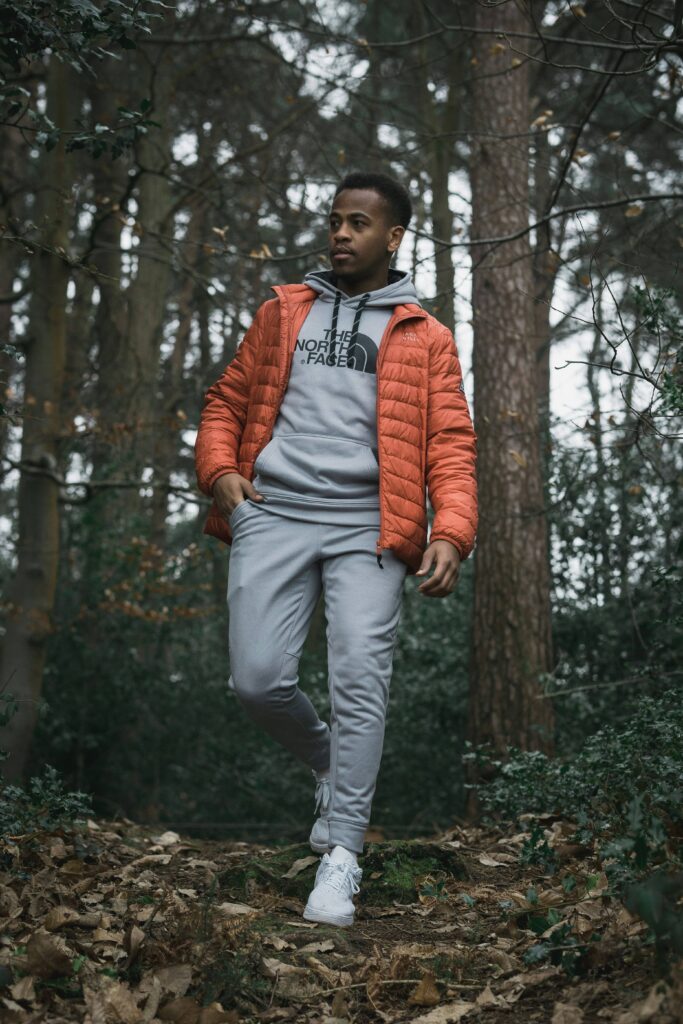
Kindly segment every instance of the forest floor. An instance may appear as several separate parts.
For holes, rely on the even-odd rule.
[[[571,823],[548,819],[543,827],[560,867],[551,875],[519,861],[530,833],[457,826],[429,840],[391,841],[369,831],[361,866],[365,869],[352,928],[307,923],[301,915],[319,860],[305,843],[277,847],[238,842],[197,840],[121,821],[90,821],[84,828],[0,839],[0,1021],[15,1024],[37,1021],[83,1021],[87,1024],[208,1024],[287,1021],[314,1024],[415,1021],[425,1024],[453,1022],[579,1024],[598,1023],[683,1022],[683,960],[662,980],[646,924],[607,894],[607,879],[592,850],[570,844]]]

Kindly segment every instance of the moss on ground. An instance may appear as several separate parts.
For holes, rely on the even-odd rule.
[[[385,905],[394,902],[414,902],[420,878],[432,874],[449,875],[460,879],[467,876],[465,865],[456,851],[418,840],[369,843],[360,861],[364,871],[360,899],[366,905]],[[237,865],[221,875],[220,882],[222,892],[229,892],[232,897],[246,901],[255,890],[266,891],[305,902],[314,883],[319,858],[292,878],[283,877],[296,860],[312,856],[310,848],[307,844],[296,844],[274,852],[267,852],[245,858]]]

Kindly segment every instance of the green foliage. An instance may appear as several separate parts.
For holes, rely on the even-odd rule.
[[[136,36],[150,33],[153,20],[162,16],[152,8],[163,7],[162,0],[147,0],[143,3],[115,0],[95,3],[90,0],[26,0],[20,4],[0,0],[0,118],[7,123],[17,123],[27,116],[34,129],[36,143],[50,150],[58,143],[65,127],[55,125],[43,110],[32,107],[32,93],[18,80],[27,62],[44,60],[48,56],[66,63],[78,73],[94,73],[94,62],[106,57],[118,57],[116,51],[134,49]],[[120,123],[112,127],[98,124],[89,129],[85,124],[68,140],[67,149],[87,149],[95,158],[108,148],[114,158],[156,123],[144,117],[151,103],[145,99],[137,112],[119,107]]]
[[[581,843],[595,838],[604,843],[599,855],[607,861],[606,870],[615,887],[638,876],[646,869],[670,856],[668,841],[671,831],[683,823],[683,699],[680,691],[671,689],[658,698],[642,698],[630,723],[618,730],[606,724],[591,737],[574,757],[554,760],[541,752],[510,748],[508,761],[496,758],[485,748],[469,748],[464,758],[486,763],[498,772],[490,782],[479,787],[480,799],[487,813],[516,820],[521,813],[554,813],[577,821],[577,838]],[[537,841],[532,831],[532,845],[542,853]]]
[[[567,975],[573,976],[579,973],[581,962],[588,949],[588,944],[579,940],[572,932],[571,925],[567,922],[562,922],[559,913],[552,908],[545,914],[529,920],[529,926],[540,935],[549,928],[553,928],[551,936],[532,946],[521,957],[526,965],[533,966],[546,961],[561,967]],[[600,935],[590,935],[588,942],[599,941]]]
[[[139,137],[148,133],[150,127],[160,127],[160,123],[145,116],[151,108],[151,101],[147,99],[140,100],[139,110],[131,110],[122,106],[118,106],[119,122],[112,126],[97,123],[92,129],[83,122],[79,122],[81,130],[67,140],[66,147],[67,151],[86,150],[92,157],[97,158],[108,151],[113,160],[132,147]]]
[[[0,788],[0,833],[7,835],[18,835],[41,830],[51,831],[58,828],[71,826],[80,819],[93,814],[89,797],[84,793],[67,791],[57,771],[48,765],[24,787],[3,784]]]
[[[521,814],[555,814],[577,823],[573,839],[582,844],[597,843],[597,854],[607,877],[611,894],[622,899],[632,913],[640,915],[648,925],[660,969],[674,956],[683,952],[683,914],[676,903],[683,892],[683,859],[680,841],[683,831],[683,694],[672,688],[657,698],[642,697],[628,726],[618,729],[606,724],[586,741],[582,749],[571,758],[553,759],[540,752],[510,748],[508,761],[493,755],[489,747],[469,747],[464,758],[496,772],[491,781],[478,787],[487,823],[491,817],[518,820]],[[530,964],[546,960],[559,965],[569,974],[576,973],[589,946],[577,939],[552,908],[535,917],[529,916],[529,926],[540,934],[556,924],[551,935],[529,950],[524,960]],[[539,820],[524,821],[530,835],[522,846],[520,860],[553,875],[559,865]],[[577,880],[570,878],[563,881],[573,888]],[[588,943],[601,939],[597,934],[588,938]]]
[[[657,696],[679,676],[683,657],[683,589],[680,585],[683,547],[680,475],[681,351],[683,344],[679,295],[667,287],[635,285],[628,290],[612,322],[604,323],[605,309],[599,317],[600,339],[614,335],[619,341],[594,349],[597,364],[589,375],[591,402],[589,417],[570,431],[566,423],[554,424],[548,509],[551,532],[551,559],[553,582],[553,636],[557,664],[548,688],[555,698],[559,728],[557,739],[560,754],[572,754],[601,721],[617,726],[632,718],[637,697],[644,692]],[[598,380],[617,353],[623,367],[632,367],[626,379],[620,377],[621,398],[616,409]]]
[[[5,0],[0,0],[0,69],[19,72],[23,61],[29,61],[49,52],[68,63],[79,73],[91,69],[90,60],[110,55],[109,48],[130,49],[135,46],[134,36],[140,33],[150,33],[150,20],[160,15],[150,12],[149,7],[162,6],[160,0],[147,0],[144,4],[122,0],[110,0],[97,4],[88,0],[22,0],[21,4]]]
[[[674,413],[683,414],[683,347],[680,347],[676,353],[675,362],[671,371],[664,374],[662,381],[662,390],[663,404],[665,409]]]
[[[660,379],[656,384],[661,396],[664,410],[674,414],[683,414],[683,331],[680,309],[675,291],[670,288],[658,288],[650,289],[635,285],[633,293],[635,307],[641,318],[641,329],[649,333],[657,343],[657,350],[663,353],[664,368]]]

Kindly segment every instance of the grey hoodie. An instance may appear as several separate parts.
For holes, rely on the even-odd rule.
[[[255,460],[253,486],[267,498],[266,508],[279,514],[312,522],[365,526],[379,526],[379,474],[376,421],[376,365],[382,337],[396,304],[420,304],[409,273],[390,269],[387,286],[352,298],[336,287],[334,271],[310,272],[303,281],[318,293],[296,341],[288,384],[270,440]]]

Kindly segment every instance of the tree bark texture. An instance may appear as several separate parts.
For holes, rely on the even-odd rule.
[[[22,471],[18,495],[18,540],[16,573],[8,589],[7,628],[0,666],[0,686],[4,695],[13,694],[19,707],[0,734],[0,747],[10,755],[2,767],[6,779],[20,779],[26,768],[40,700],[47,642],[53,628],[52,618],[59,557],[59,531],[58,484],[48,476]],[[60,428],[60,403],[64,376],[66,329],[66,295],[69,272],[67,263],[58,253],[67,249],[72,197],[67,192],[69,162],[62,141],[52,152],[43,151],[35,221],[42,241],[32,258],[29,334],[26,346],[24,411],[21,453],[22,463],[56,470]],[[57,126],[68,124],[68,69],[54,58],[50,63],[47,86],[47,115]]]
[[[480,518],[476,556],[469,738],[476,743],[489,742],[500,752],[508,744],[550,752],[553,744],[553,714],[550,700],[538,699],[543,690],[542,676],[552,668],[550,582],[539,436],[537,346],[534,318],[534,279],[529,239],[526,235],[501,245],[473,244],[474,397],[477,435]],[[529,214],[529,160],[527,135],[529,124],[528,67],[509,45],[494,35],[479,35],[475,38],[471,171],[473,240],[510,235],[527,227]],[[484,29],[530,32],[529,20],[521,4],[510,2],[491,7],[477,6],[476,23]]]

